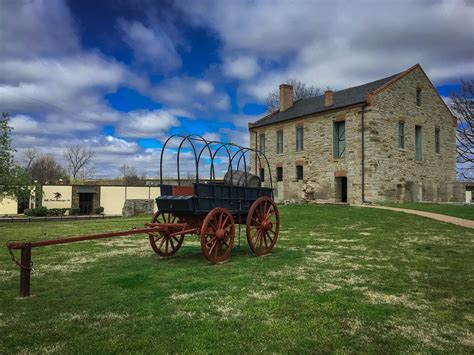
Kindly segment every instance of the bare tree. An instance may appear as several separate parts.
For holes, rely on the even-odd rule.
[[[119,169],[123,182],[124,181],[126,185],[137,185],[142,183],[142,179],[139,177],[137,172],[135,168],[130,166],[126,164],[123,164]]]
[[[32,148],[28,149],[23,152],[23,156],[24,166],[27,171],[29,170],[31,166],[34,161],[38,156],[38,154],[37,150],[36,150]]]
[[[87,150],[78,146],[67,146],[64,155],[68,165],[68,170],[70,174],[75,180],[82,178],[82,179],[89,178],[88,174],[90,171],[91,160],[94,156],[94,152],[90,150]]]
[[[294,101],[301,99],[317,96],[323,93],[322,89],[318,88],[314,86],[309,86],[302,82],[294,78],[288,78],[285,83],[289,85],[293,86],[294,97],[293,98]],[[270,112],[275,112],[279,110],[279,89],[275,89],[268,94],[266,98],[267,110]]]
[[[34,180],[41,184],[45,184],[47,182],[55,182],[66,177],[66,173],[63,167],[58,163],[51,154],[38,156],[33,162],[28,172],[33,180]]]
[[[461,178],[469,180],[474,180],[474,80],[468,81],[461,81],[460,93],[451,95],[451,108],[457,118],[457,151],[458,173]]]
[[[96,174],[96,166],[93,164],[87,164],[79,173],[77,177],[77,180],[81,180],[93,179]]]

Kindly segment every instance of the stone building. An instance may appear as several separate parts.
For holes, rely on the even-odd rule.
[[[293,102],[293,88],[288,85],[280,85],[280,110],[249,124],[251,146],[264,152],[268,159],[277,200],[313,200],[321,202],[345,202],[354,203],[384,201],[425,201],[448,202],[464,200],[464,190],[455,180],[456,149],[455,144],[455,134],[456,120],[419,64],[400,73],[362,85],[338,91],[326,91],[323,95]],[[253,155],[252,167],[268,186],[269,169]]]

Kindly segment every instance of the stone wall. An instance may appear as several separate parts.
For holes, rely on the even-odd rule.
[[[368,107],[366,115],[367,134],[366,139],[366,185],[366,200],[371,201],[433,201],[438,202],[458,201],[460,193],[454,191],[456,155],[455,144],[455,128],[452,124],[452,115],[423,72],[421,68],[418,67],[376,95],[374,105]],[[422,127],[422,161],[415,161],[415,125]],[[399,149],[398,121],[405,121],[405,149]],[[435,128],[440,128],[440,153],[436,155],[435,148]],[[416,101],[416,92],[417,88],[421,89],[421,101],[418,107]]]
[[[154,201],[146,199],[126,199],[122,211],[122,215],[125,217],[135,216],[142,215],[152,215],[154,211]]]
[[[454,188],[455,176],[455,132],[451,114],[421,69],[417,67],[406,75],[371,98],[371,105],[364,109],[365,167],[365,201],[457,201],[461,193]],[[306,117],[272,125],[250,129],[250,146],[256,149],[260,133],[265,133],[265,153],[270,163],[277,201],[294,200],[304,200],[320,202],[336,202],[340,200],[340,177],[347,177],[348,203],[362,203],[362,187],[361,112],[362,106],[358,106]],[[333,158],[333,122],[345,119],[346,139],[346,157],[337,159]],[[415,125],[422,126],[423,144],[423,161],[415,161]],[[300,152],[296,152],[296,127],[304,127],[304,149]],[[401,119],[405,122],[405,149],[399,149],[398,136],[398,123]],[[283,131],[283,153],[276,154],[276,133],[279,129]],[[440,154],[435,154],[434,137],[435,126],[440,129]],[[304,180],[296,181],[296,165],[304,165]],[[276,167],[283,167],[283,182],[276,182]],[[251,168],[256,174],[259,170],[258,161],[253,154],[251,160]],[[421,88],[421,106],[416,105],[416,89]],[[267,167],[264,166],[266,180],[264,184],[269,187]]]
[[[340,193],[336,188],[337,182],[336,177],[346,176],[348,183],[348,202],[353,203],[361,202],[361,151],[360,147],[361,137],[361,107],[355,107],[350,109],[337,110],[321,115],[308,116],[303,119],[292,120],[281,124],[260,127],[251,131],[250,142],[251,146],[255,148],[255,136],[264,133],[266,138],[265,153],[270,163],[274,185],[278,188],[276,195],[277,201],[294,200],[306,200],[320,202],[336,202]],[[345,119],[346,139],[346,157],[337,159],[333,158],[333,122]],[[304,127],[304,146],[302,151],[296,152],[296,127]],[[283,130],[283,153],[276,154],[276,134],[277,130]],[[296,181],[296,165],[303,165],[304,171],[303,181]],[[283,182],[276,182],[276,167],[283,167]],[[252,171],[258,172],[258,161],[253,154],[251,160]],[[265,164],[265,186],[269,186],[268,172]]]

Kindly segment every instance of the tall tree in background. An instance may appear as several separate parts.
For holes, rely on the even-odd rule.
[[[314,86],[309,86],[302,82],[294,78],[290,78],[284,83],[293,86],[293,92],[294,94],[293,101],[306,98],[317,96],[322,94],[323,92],[321,89]],[[279,89],[275,89],[269,93],[266,99],[267,109],[270,113],[275,112],[279,110]]]
[[[67,175],[64,169],[54,158],[51,154],[44,154],[46,155],[41,155],[34,159],[33,163],[32,163],[28,172],[33,180],[40,184],[44,184],[48,182],[57,182],[58,180],[66,178]]]
[[[12,128],[9,125],[9,114],[4,112],[0,120],[0,199],[5,196],[21,200],[25,198],[29,198],[31,188],[30,180],[25,169],[17,165],[14,161],[13,154],[14,150],[11,146],[11,141],[10,136]]]
[[[461,178],[469,180],[474,180],[474,80],[468,81],[461,81],[460,93],[451,95],[451,108],[458,120],[457,127],[457,151],[458,173]]]
[[[126,185],[137,185],[141,184],[143,179],[139,177],[137,172],[135,168],[130,166],[126,164],[123,164],[119,169],[122,179]]]
[[[38,157],[38,153],[36,149],[31,148],[29,149],[28,149],[23,152],[23,156],[24,166],[27,171],[29,171],[30,168],[35,159]]]
[[[90,150],[87,150],[78,146],[67,146],[64,155],[65,159],[68,165],[68,171],[72,177],[76,180],[81,180],[91,178],[94,170],[93,166],[91,161],[94,156],[94,152]]]

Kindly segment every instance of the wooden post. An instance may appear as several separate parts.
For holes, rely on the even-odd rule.
[[[30,297],[30,284],[31,262],[31,244],[27,243],[29,244],[25,244],[23,248],[21,248],[21,260],[20,281],[20,297]]]

